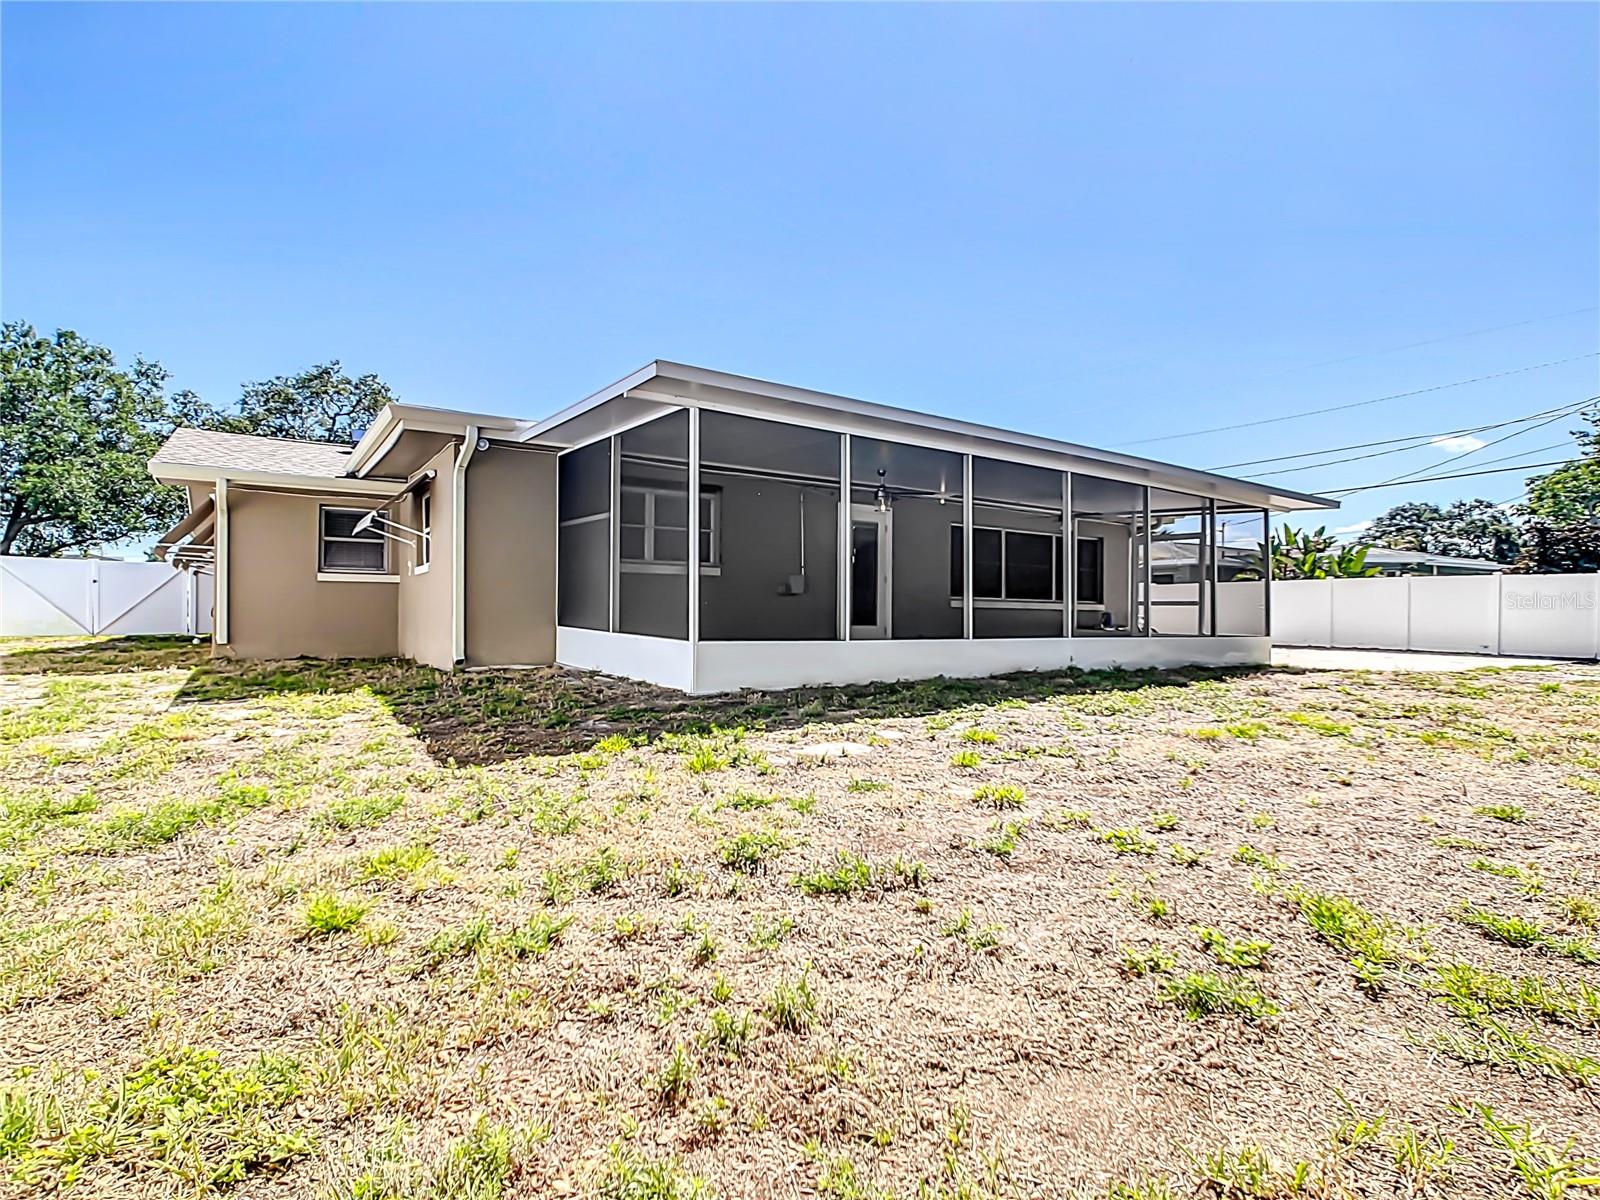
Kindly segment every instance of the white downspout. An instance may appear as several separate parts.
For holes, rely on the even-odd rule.
[[[214,621],[213,640],[215,645],[228,645],[230,632],[229,623],[230,574],[229,567],[229,531],[230,522],[228,481],[226,477],[218,477],[215,490],[214,576]]]
[[[475,425],[467,425],[464,440],[454,462],[451,516],[452,580],[452,666],[459,667],[465,664],[465,536],[466,476],[467,468],[476,451],[480,429]]]

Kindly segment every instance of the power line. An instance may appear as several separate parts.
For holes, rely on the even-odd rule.
[[[1379,351],[1362,352],[1309,364],[1307,369],[1353,361],[1361,358],[1439,344],[1446,341],[1516,328],[1564,317],[1600,311],[1600,306],[1589,306],[1583,308],[1494,326],[1445,335]]]
[[[1596,351],[1449,383],[1379,397],[1367,400],[1217,427],[1143,439],[1118,444],[1122,446],[1141,445],[1256,427],[1335,412],[1343,411],[1516,375],[1599,356],[1600,351]]]
[[[1423,434],[1402,436],[1259,459],[1207,467],[1207,471],[1220,471],[1255,465],[1313,457],[1320,455],[1414,441],[1425,443],[1431,439],[1477,433],[1553,414],[1575,406],[1568,405],[1558,409],[1549,409],[1527,416],[1507,421]]]
[[[1266,472],[1252,473],[1251,478],[1258,479],[1290,473],[1306,471],[1420,449],[1449,437],[1484,432],[1509,426],[1523,424],[1543,418],[1549,418],[1541,424],[1546,424],[1578,413],[1592,401],[1585,401],[1558,409],[1552,409],[1510,420],[1467,429],[1443,432],[1438,434],[1415,435],[1407,439],[1391,439],[1371,443],[1367,445],[1384,445],[1403,440],[1411,444],[1359,455],[1355,455]],[[1283,457],[1288,459],[1335,452],[1331,449]],[[1436,463],[1422,469],[1429,469],[1444,464]],[[1272,459],[1266,459],[1261,462],[1279,461]],[[1211,468],[1218,471],[1224,468]]]
[[[1466,450],[1430,467],[1418,468],[1382,482],[1388,483],[1399,482],[1440,466],[1444,466],[1469,456],[1479,453],[1483,450],[1528,433],[1562,419],[1569,414],[1559,413],[1527,427]],[[1600,396],[1591,396],[1575,411],[1581,411],[1594,403]]]
[[[1408,486],[1431,482],[1505,473],[1522,470],[1531,470],[1539,468],[1562,466],[1586,460],[1580,459],[1570,459],[1536,463],[1529,463],[1493,469],[1427,477],[1425,478],[1365,485],[1349,488],[1327,490],[1324,494],[1341,496],[1389,487]]]

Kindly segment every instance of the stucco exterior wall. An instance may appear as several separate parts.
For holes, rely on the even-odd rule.
[[[448,670],[452,665],[452,581],[453,549],[452,516],[455,502],[453,468],[456,446],[452,443],[439,450],[421,469],[434,469],[435,475],[429,485],[432,501],[430,562],[425,572],[417,573],[418,552],[413,538],[405,545],[391,542],[391,552],[399,555],[400,581],[398,587],[398,653],[422,664]],[[397,522],[411,529],[422,529],[421,494],[413,494],[398,506]]]
[[[364,507],[372,502],[331,496],[326,499],[236,488],[229,492],[229,644],[217,648],[217,653],[245,658],[334,657],[383,657],[396,655],[398,586],[393,575],[328,582],[318,580],[319,508],[324,503],[337,507]],[[393,572],[397,557],[391,548],[390,567]]]
[[[467,467],[465,520],[465,650],[469,665],[543,664],[554,661],[556,618],[556,455],[493,442],[487,450],[476,453]],[[442,562],[441,551],[435,549],[435,562]]]

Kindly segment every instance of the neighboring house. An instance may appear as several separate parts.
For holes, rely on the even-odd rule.
[[[438,667],[566,663],[698,692],[1081,666],[1265,662],[1269,655],[1266,584],[1234,581],[1233,542],[1259,543],[1270,512],[1335,506],[1322,498],[1102,450],[659,360],[548,418],[535,421],[391,404],[353,448],[179,429],[150,462],[156,478],[188,488],[191,514],[163,538],[159,552],[178,564],[215,564],[215,653],[242,657],[401,656]],[[1157,581],[1159,563],[1172,552],[1190,556],[1185,580]]]
[[[1382,575],[1389,576],[1416,575],[1438,576],[1449,575],[1472,575],[1505,572],[1507,565],[1488,560],[1374,546],[1369,548],[1365,560],[1367,566],[1379,568]]]

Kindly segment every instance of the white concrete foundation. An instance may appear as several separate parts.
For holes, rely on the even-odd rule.
[[[691,643],[685,640],[606,632],[572,627],[557,627],[556,660],[560,664],[653,683],[687,692],[694,691],[693,678],[694,658]]]
[[[1270,661],[1271,643],[1267,637],[1080,638],[754,642],[702,642],[696,649],[695,693],[909,680],[939,676],[970,678],[1025,670],[1082,669],[1264,664]]]

